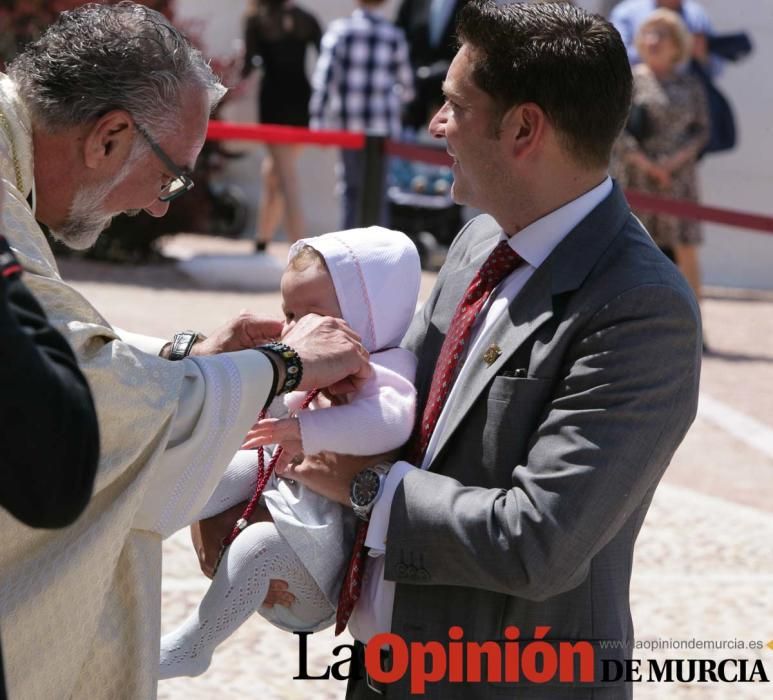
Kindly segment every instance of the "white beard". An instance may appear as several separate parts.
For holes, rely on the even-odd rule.
[[[124,180],[136,159],[130,157],[128,162],[109,181],[95,185],[87,185],[80,188],[75,194],[67,218],[63,224],[55,230],[50,231],[53,237],[63,243],[70,248],[77,250],[84,250],[93,246],[101,233],[110,225],[114,216],[122,212],[107,213],[103,208],[104,202],[112,191]],[[126,213],[132,216],[137,214],[142,210],[133,210]]]

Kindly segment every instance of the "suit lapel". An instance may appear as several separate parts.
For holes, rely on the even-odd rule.
[[[429,468],[433,469],[446,444],[464,418],[503,365],[536,330],[554,316],[554,297],[578,289],[608,246],[627,221],[630,211],[621,190],[616,184],[612,191],[556,248],[547,259],[534,273],[509,307],[508,312],[501,315],[492,328],[483,345],[487,347],[495,342],[503,352],[490,367],[482,360],[483,346],[465,359],[465,364],[475,363],[460,379],[461,384],[456,387],[454,405],[446,419]],[[452,283],[454,296],[449,295],[445,298],[458,302],[475,273],[496,243],[501,229],[473,250],[471,263],[448,275],[446,284]],[[450,315],[443,330],[447,331]]]
[[[432,322],[433,327],[440,333],[437,344],[433,351],[426,348],[420,360],[417,372],[416,385],[422,399],[422,405],[428,394],[443,340],[446,335],[455,311],[466,290],[476,273],[495,246],[502,232],[500,228],[495,228],[493,232],[473,244],[468,254],[467,261],[448,273],[444,282],[441,294],[433,313]]]
[[[434,463],[453,433],[503,365],[533,333],[553,316],[553,307],[551,289],[551,277],[549,269],[543,264],[532,276],[505,313],[498,318],[482,345],[464,359],[466,370],[454,388],[455,396],[453,409],[445,420],[440,437],[436,445]],[[489,365],[483,360],[483,351],[492,343],[498,345],[502,352],[495,362]]]
[[[448,298],[455,300],[452,304],[453,308],[451,314],[452,315],[466,291],[473,278],[496,246],[502,233],[501,228],[497,228],[493,234],[476,243],[471,250],[468,262],[452,272],[448,275],[444,284],[444,297],[446,288],[449,292]],[[448,329],[448,323],[444,329],[444,334]]]

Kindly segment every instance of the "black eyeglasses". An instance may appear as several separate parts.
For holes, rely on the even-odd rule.
[[[175,176],[161,191],[158,198],[164,202],[169,202],[190,190],[194,187],[194,182],[188,173],[180,169],[153,139],[145,129],[135,121],[135,126],[137,130],[147,142],[155,154],[172,174]]]

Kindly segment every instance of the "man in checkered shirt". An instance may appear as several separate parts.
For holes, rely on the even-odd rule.
[[[310,105],[311,128],[337,129],[396,138],[400,135],[402,107],[414,96],[412,72],[407,44],[403,31],[376,12],[385,0],[358,0],[357,7],[349,17],[333,21],[322,39],[321,52],[312,78],[313,92]],[[362,151],[343,149],[341,153],[342,177],[340,184],[343,196],[343,229],[357,227],[358,204],[363,176],[364,155]],[[382,196],[381,224],[386,224],[386,199]]]

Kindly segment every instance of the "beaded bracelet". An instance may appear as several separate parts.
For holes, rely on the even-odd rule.
[[[286,372],[283,386],[277,389],[277,395],[286,393],[293,390],[300,384],[303,374],[303,367],[301,359],[297,352],[288,345],[278,342],[272,342],[259,347],[258,350],[266,350],[274,353],[280,357],[284,363]]]

